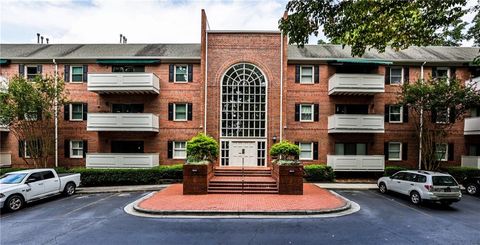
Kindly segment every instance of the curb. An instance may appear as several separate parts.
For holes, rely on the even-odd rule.
[[[378,189],[377,185],[375,184],[329,184],[323,185],[326,183],[312,183],[315,185],[321,188],[331,190],[374,190]]]
[[[136,192],[141,192],[158,191],[165,188],[165,187],[170,186],[167,184],[162,184],[164,185],[146,186],[123,186],[101,187],[89,187],[77,188],[77,193],[80,194],[90,194],[109,193],[115,193]]]

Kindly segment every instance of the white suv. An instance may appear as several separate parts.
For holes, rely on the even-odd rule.
[[[410,170],[408,171],[400,171],[389,177],[383,177],[378,180],[377,184],[381,193],[385,193],[388,191],[393,191],[410,196],[411,202],[416,205],[421,204],[423,200],[438,202],[444,205],[449,205],[453,202],[457,202],[461,200],[462,194],[459,185],[451,175],[437,172],[425,171],[416,171]]]

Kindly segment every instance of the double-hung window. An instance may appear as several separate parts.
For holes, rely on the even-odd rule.
[[[314,105],[312,104],[301,104],[300,107],[300,121],[303,122],[313,122],[314,118]]]
[[[390,84],[402,84],[403,82],[403,71],[402,67],[391,67],[390,70]]]
[[[390,105],[389,108],[389,122],[392,123],[402,123],[403,121],[403,107],[398,105]]]
[[[33,80],[38,74],[39,76],[39,71],[38,66],[27,66],[25,67],[26,73],[26,78],[30,80]]]
[[[398,142],[390,142],[388,148],[388,160],[393,161],[398,161],[402,160],[402,143]]]
[[[440,143],[442,144],[436,144],[435,151],[435,155],[437,160],[440,161],[447,161],[448,157],[448,144],[444,143]]]
[[[188,104],[186,103],[182,103],[180,104],[174,104],[174,121],[186,121],[187,119]]]
[[[436,121],[434,122],[444,124],[449,122],[449,108],[447,108],[445,109],[437,110],[436,113]]]
[[[83,158],[83,141],[75,140],[71,140],[70,143],[70,158]]]
[[[83,104],[73,103],[74,104],[70,104],[70,120],[73,121],[79,121],[83,120]]]
[[[173,142],[173,158],[176,159],[186,159],[186,142]]]
[[[312,66],[300,66],[300,83],[303,84],[313,84],[314,82],[314,76],[313,78],[314,71],[314,67]]]
[[[83,66],[72,66],[70,67],[71,71],[70,73],[71,75],[70,81],[73,83],[82,83],[84,80],[83,73],[84,75]]]
[[[175,70],[174,68],[175,75],[174,73],[175,81],[173,82],[180,83],[184,83],[188,82],[188,65],[175,65]]]
[[[300,153],[299,159],[302,160],[313,160],[313,143],[299,143]]]
[[[443,78],[449,78],[450,76],[450,69],[447,67],[438,67],[437,66],[436,71],[433,75],[433,78],[438,78],[436,79]]]

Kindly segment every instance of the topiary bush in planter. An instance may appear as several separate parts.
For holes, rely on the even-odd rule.
[[[197,134],[197,135],[187,142],[187,164],[207,164],[215,161],[219,153],[219,149],[218,142],[213,138],[202,133]]]
[[[286,140],[284,140],[280,142],[273,145],[270,150],[270,155],[274,158],[273,163],[280,165],[298,165],[301,163],[298,159],[300,153],[300,149],[298,145],[292,143]]]

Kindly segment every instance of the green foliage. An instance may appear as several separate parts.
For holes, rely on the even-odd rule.
[[[460,18],[469,11],[463,8],[466,4],[467,0],[447,0],[439,1],[423,0],[401,1],[392,0],[378,1],[365,0],[349,1],[307,0],[290,0],[285,8],[289,13],[287,18],[279,20],[279,28],[289,36],[289,43],[302,45],[308,42],[309,35],[313,34],[317,36],[322,29],[326,37],[334,43],[339,43],[352,46],[351,52],[353,56],[362,56],[366,49],[374,48],[383,53],[388,46],[397,50],[406,48],[412,45],[421,46],[432,45],[440,43],[457,45],[462,35],[461,29],[465,27]]]
[[[304,166],[305,178],[309,181],[326,181],[333,182],[335,178],[335,174],[333,170],[330,166],[328,166],[321,164],[315,164],[313,165],[306,165]]]
[[[442,171],[448,172],[451,175],[459,182],[462,183],[463,180],[467,177],[476,177],[480,176],[480,169],[476,168],[468,167],[451,167],[447,168],[443,168]]]
[[[187,142],[187,156],[188,162],[200,162],[205,161],[214,162],[217,157],[219,153],[219,149],[218,142],[213,138],[202,133],[197,134],[197,135]]]
[[[399,166],[386,166],[384,172],[384,176],[391,176],[396,173],[400,171],[407,170],[408,170],[407,168]]]
[[[293,144],[286,140],[284,140],[280,142],[273,145],[270,150],[270,155],[274,158],[276,158],[280,160],[297,160],[299,156],[300,152],[300,147],[299,149],[298,145]]]
[[[472,25],[468,31],[467,36],[469,39],[473,39],[473,42],[475,46],[480,46],[480,0],[478,1],[478,5],[475,7],[474,11],[476,11],[476,14],[473,20],[472,21]]]

